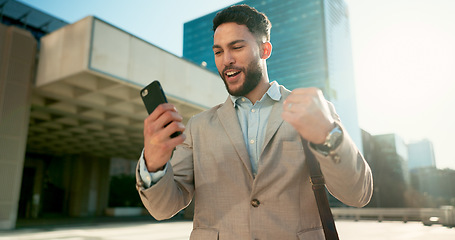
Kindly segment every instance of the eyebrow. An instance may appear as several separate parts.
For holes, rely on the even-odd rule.
[[[244,40],[235,40],[231,42],[227,45],[230,46],[231,46],[241,42],[247,42]],[[216,44],[212,46],[212,49],[219,48],[223,48],[219,45]]]

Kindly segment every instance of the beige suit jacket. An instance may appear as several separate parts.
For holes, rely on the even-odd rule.
[[[302,139],[292,126],[281,118],[283,102],[290,92],[281,86],[282,99],[274,105],[268,122],[263,149],[258,165],[258,175],[253,176],[250,161],[236,113],[232,102],[229,97],[226,102],[195,116],[188,122],[185,132],[187,138],[175,151],[165,176],[150,188],[145,189],[138,173],[137,176],[137,187],[143,203],[153,217],[159,220],[170,218],[188,205],[194,196],[195,205],[194,226],[190,239],[226,239],[230,240],[255,239],[325,239],[309,178],[309,173],[306,167]],[[326,180],[326,184],[331,194],[347,205],[361,207],[369,202],[372,192],[372,178],[370,169],[345,130],[344,139],[336,151],[341,160],[336,163],[330,156],[326,157],[314,151]],[[334,111],[335,119],[339,119]]]

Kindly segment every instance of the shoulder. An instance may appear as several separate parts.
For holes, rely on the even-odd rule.
[[[284,99],[291,94],[291,90],[287,89],[285,86],[281,85],[279,85],[279,89],[281,94]]]
[[[212,120],[217,117],[217,114],[218,110],[227,104],[226,101],[225,103],[219,104],[209,109],[194,115],[194,116],[191,117],[188,123],[189,124],[191,123],[193,126],[194,124],[198,125],[207,123],[207,122]]]

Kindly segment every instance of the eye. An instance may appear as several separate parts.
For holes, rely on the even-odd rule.
[[[217,51],[214,51],[214,55],[217,56],[221,54],[223,52],[219,50],[215,50]]]
[[[234,46],[233,49],[237,50],[243,48],[245,46]]]

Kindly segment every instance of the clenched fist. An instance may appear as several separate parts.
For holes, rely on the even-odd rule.
[[[324,97],[322,91],[316,88],[301,88],[293,90],[286,100],[284,101],[282,117],[285,121],[291,124],[299,133],[305,139],[315,144],[320,144],[324,143],[327,136],[334,126],[334,119],[331,114],[327,101]]]

